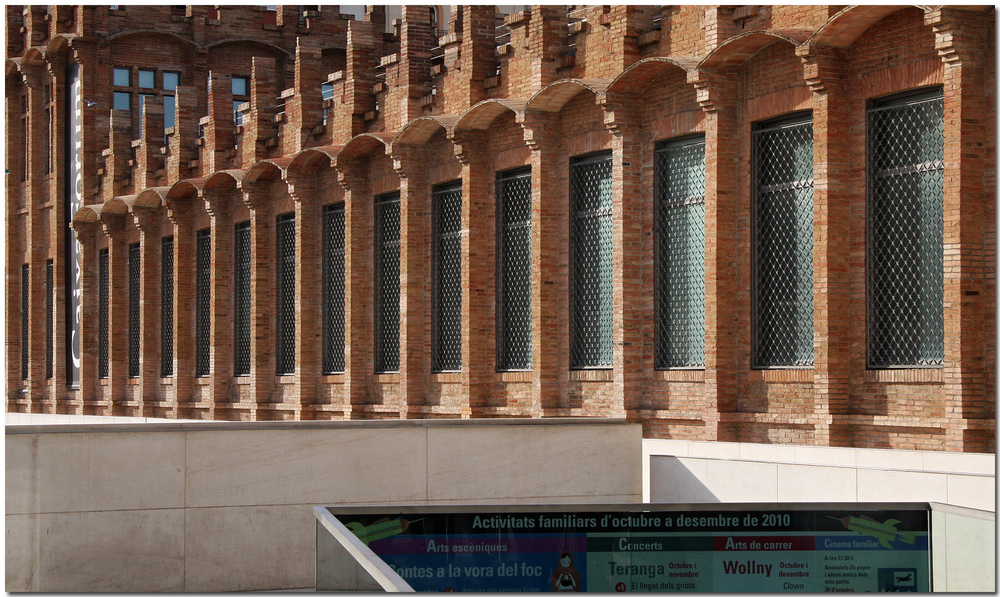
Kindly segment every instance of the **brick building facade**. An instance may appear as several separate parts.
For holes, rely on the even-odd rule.
[[[85,6],[7,6],[6,385],[7,411],[237,420],[609,416],[643,422],[646,437],[796,444],[992,452],[995,448],[995,21],[992,7],[822,6],[533,6],[504,15],[493,6],[403,7],[398,21],[373,5],[357,20],[334,7]]]

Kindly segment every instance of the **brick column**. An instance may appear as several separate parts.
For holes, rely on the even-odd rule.
[[[26,225],[27,237],[22,241],[27,253],[29,266],[28,317],[28,345],[20,348],[28,351],[28,379],[20,382],[28,391],[26,398],[30,401],[22,406],[29,412],[42,412],[43,398],[45,390],[45,250],[43,221],[41,205],[47,201],[45,166],[46,154],[50,149],[44,110],[44,87],[49,81],[43,64],[21,64],[28,89],[28,178],[26,185],[28,213]]]
[[[271,389],[275,375],[275,350],[274,323],[276,311],[273,274],[275,258],[274,241],[274,218],[268,187],[243,181],[239,184],[243,200],[252,211],[251,222],[251,392],[257,404],[251,414],[251,420],[269,420],[271,412],[261,406],[271,402]]]
[[[619,94],[605,105],[605,125],[612,134],[612,196],[613,200],[612,223],[613,246],[619,249],[613,252],[613,372],[614,402],[611,415],[635,418],[642,407],[646,381],[645,372],[651,363],[644,363],[644,337],[652,337],[653,330],[649,324],[653,319],[650,285],[643,282],[642,237],[643,212],[647,207],[642,200],[641,170],[643,146],[637,117],[641,111],[641,103],[631,96]]]
[[[174,347],[173,364],[173,398],[167,401],[166,408],[168,418],[182,418],[180,409],[186,409],[191,399],[195,375],[195,338],[194,309],[196,300],[195,285],[195,263],[196,257],[194,224],[191,204],[191,200],[167,201],[168,216],[174,225],[174,277],[173,282],[174,302],[173,343]]]
[[[18,215],[19,211],[22,161],[29,159],[22,150],[25,131],[21,131],[20,100],[17,94],[21,87],[8,84],[8,94],[6,104],[6,146],[7,165],[12,172],[5,177],[6,200],[5,205],[6,230],[5,243],[5,280],[6,284],[5,317],[6,328],[5,351],[8,364],[6,368],[7,408],[13,412],[17,410],[17,402],[20,398],[22,385],[20,365],[20,353],[28,347],[21,347],[21,248],[27,240],[19,237]],[[17,91],[11,92],[12,87]]]
[[[995,319],[985,315],[987,302],[992,304],[995,298],[986,278],[996,279],[994,257],[985,253],[985,221],[994,214],[984,207],[996,199],[984,190],[984,171],[991,167],[984,154],[987,137],[983,126],[989,101],[984,95],[986,57],[983,49],[988,41],[984,19],[989,14],[945,7],[925,14],[925,21],[934,31],[936,48],[944,64],[944,237],[944,355],[945,420],[945,449],[957,451],[991,451],[995,445],[995,402],[988,405],[986,398],[986,363],[984,357],[986,344],[994,341]]]
[[[317,385],[322,368],[322,335],[323,331],[322,296],[322,213],[316,186],[316,175],[314,171],[296,173],[285,171],[283,175],[290,195],[295,204],[295,236],[296,258],[295,262],[296,332],[295,345],[296,378],[295,393],[299,398],[299,402],[295,407],[296,419],[314,418],[309,407],[316,402]]]
[[[212,190],[203,189],[200,194],[210,218],[211,252],[210,281],[210,363],[210,393],[211,397],[208,405],[209,419],[226,418],[222,415],[230,406],[230,385],[233,375],[233,283],[234,259],[232,250],[234,233],[232,214],[232,191],[226,189]]]
[[[198,160],[198,151],[197,146],[199,121],[201,114],[197,111],[198,97],[196,86],[179,86],[175,91],[175,115],[173,133],[168,139],[169,151],[169,156],[166,161],[167,181],[177,181],[197,173],[195,169],[190,168],[190,162]]]
[[[74,228],[81,252],[81,312],[88,315],[81,319],[81,336],[80,395],[83,412],[78,414],[102,414],[100,405],[96,403],[100,398],[97,388],[99,383],[97,378],[98,344],[98,299],[99,295],[98,256],[98,224],[92,223],[74,222]]]
[[[820,340],[815,342],[812,417],[814,421],[814,442],[818,445],[849,446],[851,441],[846,419],[850,410],[850,290],[849,259],[850,255],[849,170],[850,166],[849,99],[847,92],[848,58],[842,49],[801,45],[796,51],[803,61],[805,79],[813,93],[814,209],[814,337]]]
[[[109,259],[109,318],[108,339],[109,343],[108,396],[111,408],[110,414],[116,416],[125,416],[132,413],[127,412],[125,405],[125,388],[128,378],[128,298],[127,284],[128,275],[126,227],[125,216],[120,215],[102,214],[101,220],[104,234],[108,237]]]
[[[141,350],[140,363],[140,406],[137,414],[141,416],[155,416],[155,410],[159,377],[160,355],[160,279],[161,229],[160,210],[155,208],[141,208],[133,210],[134,220],[140,232],[141,265],[140,270],[140,318],[140,344]]]
[[[52,379],[46,381],[47,392],[45,411],[52,413],[61,412],[59,405],[67,399],[67,366],[66,273],[67,243],[72,232],[67,223],[67,201],[65,167],[66,160],[65,153],[66,91],[65,87],[66,61],[65,53],[46,53],[45,57],[53,102],[50,145],[52,170],[53,174],[49,182],[48,197],[54,207],[49,213],[48,230],[44,233],[48,238],[48,252],[53,264],[52,296],[45,299],[52,302]]]
[[[368,398],[368,386],[373,369],[373,323],[370,311],[373,287],[372,276],[372,259],[373,219],[370,209],[369,186],[364,165],[354,161],[338,160],[335,166],[338,173],[338,181],[344,189],[345,212],[344,299],[345,334],[344,417],[348,419],[359,418],[356,414],[357,406],[365,404]]]
[[[421,408],[425,402],[427,384],[430,373],[431,331],[429,327],[431,306],[431,250],[431,228],[430,223],[431,209],[430,188],[425,175],[427,160],[418,147],[402,146],[393,148],[392,158],[394,167],[400,178],[400,270],[399,274],[400,300],[399,310],[400,386],[403,397],[400,413],[400,418],[422,418]]]
[[[494,346],[490,344],[491,331],[495,326],[495,318],[490,322],[489,306],[495,300],[496,276],[495,196],[489,189],[492,179],[488,166],[488,145],[482,133],[464,132],[453,135],[454,152],[462,164],[462,229],[466,232],[462,237],[462,330],[463,384],[467,390],[468,402],[462,406],[462,416],[481,416],[482,410],[486,405],[491,382],[496,368]]]
[[[723,414],[736,412],[737,372],[741,365],[740,352],[749,350],[749,331],[740,332],[738,314],[745,297],[741,297],[737,276],[737,255],[747,250],[739,244],[739,214],[737,180],[737,133],[735,76],[731,73],[693,71],[688,73],[688,81],[694,84],[698,103],[705,112],[706,155],[705,160],[705,227],[705,323],[706,343],[704,388],[706,405],[711,409],[704,414],[706,440],[735,441],[738,437],[735,423],[722,423]]]
[[[531,151],[532,187],[531,244],[532,260],[531,269],[532,291],[532,416],[552,416],[559,406],[562,387],[567,375],[568,336],[560,325],[560,314],[567,312],[567,281],[559,263],[559,251],[565,249],[560,243],[560,238],[565,238],[565,228],[568,224],[566,200],[556,201],[560,195],[557,183],[560,153],[558,120],[549,114],[527,113],[517,116],[523,128],[525,140]]]

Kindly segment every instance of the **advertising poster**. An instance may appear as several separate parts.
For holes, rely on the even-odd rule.
[[[417,591],[538,592],[558,591],[575,592],[838,592],[929,591],[928,514],[923,510],[885,511],[800,511],[594,512],[559,513],[545,512],[378,515],[334,514]]]

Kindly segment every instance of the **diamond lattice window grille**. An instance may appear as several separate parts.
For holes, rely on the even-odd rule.
[[[344,277],[345,273],[344,220],[344,203],[324,207],[323,215],[323,259],[322,282],[323,352],[323,373],[339,373],[345,371],[345,315],[344,308],[345,290]]]
[[[109,262],[109,249],[101,249],[98,256],[98,294],[98,378],[107,378],[109,373]]]
[[[900,368],[941,367],[944,363],[944,243],[943,239],[944,137],[944,108],[942,90],[936,90],[875,102],[868,111],[868,140],[867,271],[868,363],[870,368]]]
[[[501,371],[520,370],[530,370],[532,365],[531,268],[531,220],[532,202],[530,169],[521,169],[498,174],[496,183],[497,213],[497,369]]]
[[[45,289],[46,335],[46,359],[45,363],[46,371],[46,379],[52,379],[54,375],[54,322],[54,265],[52,260],[48,260],[45,267],[46,281]]]
[[[161,356],[160,369],[162,377],[173,376],[173,317],[174,311],[173,300],[174,238],[171,236],[162,238],[161,253]]]
[[[658,145],[654,156],[656,252],[655,305],[655,367],[659,369],[705,367],[705,144],[703,136],[667,142]]]
[[[436,187],[432,193],[433,228],[432,271],[432,370],[436,372],[461,370],[462,364],[462,261],[461,257],[462,223],[462,192],[461,181]]]
[[[211,246],[210,229],[204,229],[196,232],[195,313],[195,374],[199,377],[209,376],[210,372],[210,299],[211,271],[210,273]]]
[[[277,324],[276,353],[276,374],[281,375],[293,374],[295,370],[295,332],[296,328],[295,289],[295,214],[291,213],[278,216],[276,222],[277,266],[276,276],[277,280],[276,297]]]
[[[127,265],[128,279],[128,376],[134,378],[139,376],[140,368],[141,345],[140,341],[141,335],[140,312],[141,249],[139,243],[133,243],[128,246],[128,261]]]
[[[400,194],[396,192],[377,197],[375,206],[375,372],[397,372],[399,368],[399,333],[400,315],[399,308],[400,290],[399,286],[400,258]]]
[[[813,137],[811,114],[757,125],[753,133],[754,151],[753,267],[753,366],[763,368],[811,367],[814,361],[813,352]]]
[[[234,230],[234,244],[233,248],[234,262],[234,376],[249,376],[251,368],[251,309],[252,305],[251,276],[251,228],[249,220],[235,225]]]

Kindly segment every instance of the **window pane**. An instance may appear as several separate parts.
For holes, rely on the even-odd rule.
[[[127,68],[113,68],[113,84],[116,86],[120,86],[131,87],[131,69]]]
[[[655,368],[703,367],[705,356],[705,253],[705,147],[703,138],[677,143],[664,144],[655,153],[656,212],[655,329]]]
[[[126,92],[116,92],[114,94],[114,103],[113,108],[117,110],[131,110],[131,94]]]
[[[173,237],[164,237],[162,241],[161,256],[161,376],[171,376],[173,372],[173,267]]]
[[[211,250],[210,229],[205,229],[197,232],[196,241],[196,262],[195,315],[196,355],[195,372],[196,376],[203,377],[210,374],[210,327],[211,323],[210,298],[211,276],[210,268]]]
[[[754,133],[755,199],[754,208],[754,238],[753,365],[759,367],[807,367],[813,364],[813,135],[811,119],[804,121],[800,120],[759,127]]]
[[[163,72],[163,89],[169,91],[174,91],[179,84],[180,86],[180,74],[176,72],[168,72]]]
[[[164,106],[164,124],[165,128],[169,128],[175,126],[175,114],[176,110],[175,103],[175,96],[163,96]]]
[[[276,222],[277,262],[276,272],[277,282],[276,308],[277,312],[277,359],[277,374],[282,375],[295,373],[295,331],[296,327],[295,316],[295,214],[285,214],[278,217]]]
[[[249,80],[247,77],[237,76],[233,76],[231,84],[233,96],[244,96],[249,95]]]
[[[138,72],[138,86],[141,88],[155,88],[155,71],[151,70],[144,70],[140,69]]]
[[[29,264],[23,264],[21,271],[21,344],[20,348],[21,364],[21,380],[27,380],[29,376],[29,307],[30,287]]]
[[[109,373],[109,254],[108,249],[101,249],[98,258],[98,372],[98,378],[107,378]]]
[[[399,371],[399,269],[400,247],[400,198],[398,193],[380,196],[375,206],[375,368],[377,372]]]
[[[497,183],[498,228],[497,319],[497,369],[502,370],[529,370],[532,364],[531,307],[531,171],[520,171],[499,175]]]
[[[128,377],[138,377],[140,372],[140,282],[141,252],[139,242],[129,245],[127,266],[128,276],[128,287],[127,291],[128,303]]]
[[[611,153],[573,160],[570,172],[572,259],[572,288],[571,365],[575,368],[597,367],[606,368],[612,365],[613,348],[612,239],[612,172]]]
[[[322,272],[323,302],[323,373],[344,372],[344,222],[344,207],[343,203],[326,207],[323,213],[323,268]]]
[[[462,293],[461,272],[462,188],[460,182],[437,189],[433,194],[433,200],[432,297],[432,371],[460,371],[462,364],[461,327]]]
[[[868,365],[877,368],[904,367],[938,367],[944,364],[944,273],[943,258],[944,112],[943,99],[939,89],[929,97],[925,95],[902,101],[886,102],[871,109],[868,114]]]
[[[251,367],[251,356],[250,352],[251,338],[251,237],[250,221],[236,224],[234,242],[234,301],[235,305],[234,324],[234,376],[249,375]]]
[[[242,125],[242,113],[238,110],[240,105],[246,102],[242,101],[234,100],[233,103],[233,107],[234,121],[237,126]]]
[[[54,265],[52,260],[47,260],[45,271],[46,276],[45,295],[46,339],[45,343],[46,353],[45,361],[46,373],[46,379],[52,379],[54,374]]]

